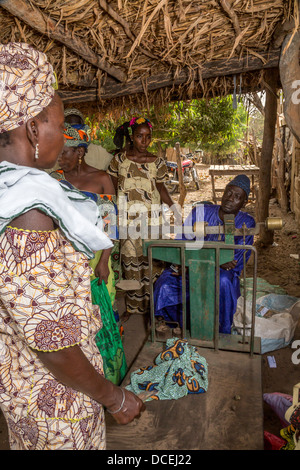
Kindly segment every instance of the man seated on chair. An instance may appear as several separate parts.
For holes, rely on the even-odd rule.
[[[242,228],[244,222],[247,228],[255,227],[254,218],[241,210],[246,205],[250,191],[250,179],[245,175],[238,175],[225,188],[220,205],[207,204],[195,206],[190,213],[184,223],[183,227],[194,227],[195,222],[204,221],[210,226],[224,225],[224,214],[233,214],[235,218],[235,228]],[[240,275],[244,266],[244,250],[236,249],[233,260],[220,266],[219,333],[230,334],[234,315],[237,305],[237,300],[240,295]],[[169,325],[176,324],[182,326],[182,278],[180,273],[176,272],[176,267],[172,266],[164,271],[154,284],[154,309],[156,317],[160,317]],[[253,245],[253,235],[247,235],[244,243],[243,236],[234,236],[234,244]],[[224,234],[209,234],[204,237],[204,241],[224,241]],[[183,228],[183,233],[175,238],[186,240],[196,239],[195,235],[185,235]],[[189,297],[188,274],[187,275],[187,312],[189,312]],[[245,256],[246,264],[252,252],[247,249]]]

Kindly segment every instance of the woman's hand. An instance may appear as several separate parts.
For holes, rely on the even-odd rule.
[[[182,276],[182,266],[180,265],[173,265],[171,266],[172,271],[171,275],[176,276]],[[187,275],[187,269],[189,268],[185,267],[185,272]],[[172,266],[173,266],[173,270],[172,267]]]
[[[145,405],[139,397],[133,393],[129,391],[124,388],[119,387],[117,395],[116,405],[107,409],[107,411],[111,414],[118,424],[126,424],[132,421],[136,418],[140,418],[140,413],[145,410]]]
[[[160,183],[156,182],[156,187],[160,195],[162,202],[166,204],[170,207],[174,205],[174,202],[169,193],[164,183]]]
[[[94,272],[95,276],[99,278],[98,283],[100,285],[101,285],[103,280],[107,285],[109,275],[110,273],[108,264],[111,251],[111,249],[106,249],[108,250],[103,250],[99,261],[96,267]]]

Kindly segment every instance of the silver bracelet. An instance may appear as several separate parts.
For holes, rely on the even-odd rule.
[[[121,388],[122,394],[122,401],[120,407],[115,411],[110,411],[108,408],[107,411],[111,414],[115,414],[121,411],[124,405],[125,401],[125,393],[123,389],[124,388]]]

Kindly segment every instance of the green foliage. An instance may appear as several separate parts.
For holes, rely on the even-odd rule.
[[[264,118],[262,114],[257,110],[256,110],[250,115],[249,120],[249,132],[250,134],[255,136],[257,140],[257,142],[261,145],[263,140],[264,124]]]
[[[100,122],[96,120],[96,115],[88,116],[85,121],[87,125],[89,125],[91,129],[91,139],[94,144],[100,145],[104,148],[109,152],[110,152],[116,148],[113,142],[113,138],[115,133],[115,129],[122,123],[108,118]]]
[[[246,130],[247,117],[243,105],[238,104],[236,111],[233,107],[231,95],[229,97],[221,99],[216,99],[212,100],[208,103],[202,101],[196,102],[196,116],[194,116],[195,128],[199,130],[201,148],[211,153],[221,154],[230,153],[236,149],[238,139],[241,139]]]
[[[224,98],[215,98],[208,101],[202,100],[194,100],[190,102],[188,107],[181,114],[181,118],[178,123],[178,133],[181,145],[186,144],[193,148],[198,147],[207,152],[219,155],[229,153],[235,150],[237,146],[237,141],[242,138],[246,130],[246,125],[247,119],[246,112],[242,104],[238,104],[237,109],[233,109],[232,96]]]
[[[149,118],[153,125],[154,129],[152,151],[156,153],[158,146],[165,148],[174,146],[176,142],[180,142],[181,147],[188,147],[192,150],[199,148],[207,152],[220,155],[232,152],[236,149],[238,139],[242,139],[246,130],[247,122],[247,118],[246,111],[242,103],[238,103],[237,109],[233,108],[232,96],[228,96],[224,98],[215,98],[208,101],[202,100],[192,100],[189,102],[176,102],[170,103],[159,109],[152,108],[149,113],[139,113]],[[113,142],[113,138],[116,127],[121,124],[121,121],[115,122],[110,120],[99,123],[94,121],[92,117],[86,121],[93,128],[92,139],[94,143],[101,145],[109,151],[115,148]]]

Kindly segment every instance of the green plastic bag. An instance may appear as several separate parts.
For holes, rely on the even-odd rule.
[[[283,295],[287,294],[285,290],[279,286],[270,284],[265,280],[261,278],[257,277],[256,280],[256,297],[257,299],[271,293],[274,293]],[[246,278],[245,286],[246,292],[246,300],[252,300],[253,290],[253,278]],[[244,296],[244,279],[242,278],[240,283],[241,289],[241,295]]]
[[[90,282],[91,284],[92,300],[93,304],[99,305],[103,326],[98,332],[95,339],[98,348],[102,356],[105,376],[109,380],[118,386],[127,372],[127,365],[120,333],[114,315],[109,294],[106,286],[103,280],[101,285],[98,285],[98,277]]]

